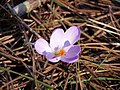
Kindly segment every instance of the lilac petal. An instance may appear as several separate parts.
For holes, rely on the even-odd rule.
[[[55,29],[51,36],[50,41],[50,45],[52,49],[56,51],[61,48],[63,47],[64,42],[63,38],[64,40],[64,33],[63,29],[58,28],[56,29]]]
[[[60,61],[61,57],[59,56],[60,57],[55,57],[54,53],[47,53],[46,57],[48,61],[55,63],[59,61]]]
[[[80,29],[76,26],[71,26],[65,33],[65,37],[66,41],[69,41],[71,43],[69,44],[74,44],[75,43],[79,40],[80,36]]]
[[[77,61],[78,61],[79,57],[78,55],[76,56],[71,58],[67,58],[63,57],[62,56],[61,61],[68,63],[73,63]]]
[[[44,55],[48,52],[51,52],[51,49],[47,41],[43,39],[38,39],[35,43],[34,45],[35,49],[39,54]]]
[[[63,49],[67,52],[66,53],[64,57],[66,58],[70,58],[74,57],[80,53],[81,51],[81,47],[77,45],[72,45],[67,47],[66,47]]]

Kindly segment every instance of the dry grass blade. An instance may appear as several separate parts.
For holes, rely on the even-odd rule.
[[[105,29],[97,26],[89,25],[91,24],[86,24],[86,26],[92,27],[97,29],[105,31],[109,33],[116,34],[114,35],[119,35],[120,37],[120,34],[116,32]]]
[[[102,26],[108,27],[119,32],[120,32],[120,30],[116,28],[106,24],[92,19],[88,19],[91,21],[97,24],[104,25]]]

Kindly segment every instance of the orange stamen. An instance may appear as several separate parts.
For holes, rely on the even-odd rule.
[[[64,51],[63,49],[59,51],[59,53],[62,57],[65,53],[65,49]]]
[[[65,54],[65,50],[61,49],[61,50],[55,53],[55,55],[58,55],[63,56]]]

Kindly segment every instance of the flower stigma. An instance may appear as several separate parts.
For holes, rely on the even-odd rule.
[[[66,50],[62,49],[57,52],[55,52],[55,56],[56,55],[64,56],[65,55],[65,51]]]

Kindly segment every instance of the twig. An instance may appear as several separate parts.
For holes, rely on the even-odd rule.
[[[12,15],[13,15],[16,20],[24,26],[26,26],[24,27],[28,29],[33,33],[39,38],[41,38],[41,37],[38,33],[33,30],[31,29],[33,28],[31,28],[18,16],[14,10],[14,8],[13,10],[9,4],[6,5],[8,6],[10,10]]]

